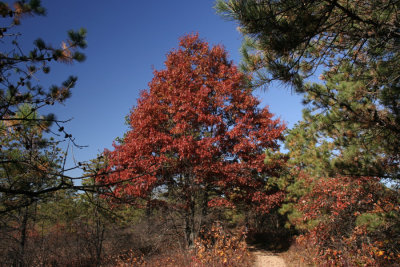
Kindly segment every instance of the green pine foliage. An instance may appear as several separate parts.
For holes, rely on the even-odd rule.
[[[304,118],[310,139],[316,138],[317,144],[324,146],[333,139],[334,164],[343,174],[368,175],[397,179],[399,175],[398,165],[400,158],[398,151],[400,136],[399,54],[398,11],[399,4],[395,1],[302,1],[294,0],[272,1],[218,0],[216,6],[217,10],[224,16],[239,22],[239,27],[245,38],[243,45],[243,65],[245,71],[255,73],[258,78],[255,86],[267,86],[271,81],[278,80],[291,86],[295,91],[303,94],[306,107]],[[308,78],[322,71],[319,83],[311,82]]]
[[[281,174],[280,179],[286,181],[287,199],[280,210],[297,229],[316,244],[319,263],[339,265],[352,264],[393,264],[399,252],[387,243],[398,245],[398,227],[393,227],[399,215],[399,191],[395,187],[400,177],[400,154],[398,149],[400,137],[400,64],[399,2],[391,0],[359,0],[353,1],[337,0],[315,1],[287,0],[216,0],[216,8],[221,15],[237,22],[244,39],[242,50],[243,60],[242,69],[256,77],[255,87],[268,87],[275,80],[291,87],[293,91],[302,95],[304,104],[303,119],[287,132],[285,143],[288,159],[285,171]],[[342,205],[344,194],[359,198],[358,202]],[[345,207],[343,215],[332,213],[337,207]],[[364,180],[376,179],[374,187],[368,187]],[[360,195],[360,184],[366,185],[364,193]],[[361,248],[357,246],[366,240],[370,241]],[[320,81],[315,81],[318,72]],[[310,220],[310,214],[316,215]],[[332,243],[326,238],[332,237]],[[350,246],[347,250],[342,246]]]
[[[2,19],[0,27],[0,39],[3,45],[0,54],[0,174],[0,213],[4,213],[30,205],[44,198],[52,192],[73,186],[72,180],[66,178],[63,171],[61,162],[63,155],[57,145],[60,141],[69,140],[75,144],[74,139],[70,133],[66,131],[63,125],[65,121],[58,120],[53,113],[43,115],[45,108],[47,113],[55,103],[64,103],[71,95],[71,90],[76,84],[78,78],[71,76],[59,85],[53,85],[48,88],[44,88],[35,77],[39,75],[50,75],[52,65],[56,63],[70,63],[83,61],[85,57],[81,50],[86,47],[86,31],[82,29],[75,31],[69,31],[67,39],[61,43],[60,47],[54,47],[40,38],[34,41],[32,46],[26,53],[21,49],[20,43],[25,34],[19,32],[18,27],[27,15],[36,16],[45,15],[46,11],[39,0],[17,1],[12,3],[0,2],[0,15]],[[51,125],[57,126],[58,131],[52,131]]]

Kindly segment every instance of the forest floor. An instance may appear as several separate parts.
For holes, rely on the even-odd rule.
[[[284,259],[280,256],[279,257],[279,253],[275,253],[268,251],[255,249],[252,253],[253,254],[255,259],[254,266],[255,267],[287,267],[287,266]]]
[[[273,232],[269,233],[253,233],[248,236],[247,240],[248,248],[254,259],[253,267],[306,267],[315,266],[312,257],[316,252],[310,250],[311,248],[304,247],[303,245],[297,244],[293,238],[293,234],[285,232],[280,233],[278,232]]]
[[[265,236],[255,235],[248,244],[248,248],[254,259],[253,267],[304,267],[315,266],[312,261],[311,252],[305,248],[293,242],[289,239],[281,238],[268,239],[268,235]]]
[[[289,266],[285,261],[287,257],[284,257],[291,246],[292,241],[290,235],[286,235],[277,233],[252,233],[247,240],[249,250],[252,255],[254,259],[254,267],[285,267]]]

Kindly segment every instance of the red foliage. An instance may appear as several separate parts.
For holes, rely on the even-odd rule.
[[[137,106],[132,109],[130,116],[130,129],[121,144],[114,144],[114,151],[108,151],[109,169],[113,173],[103,178],[108,182],[128,181],[114,187],[114,194],[118,197],[137,197],[146,199],[153,190],[161,187],[165,190],[172,186],[180,188],[188,197],[199,191],[211,188],[228,202],[245,201],[258,204],[266,210],[272,204],[276,203],[275,199],[270,199],[270,192],[265,191],[265,184],[268,176],[273,175],[279,166],[272,164],[264,164],[265,148],[276,152],[279,148],[277,141],[282,139],[282,132],[285,126],[269,112],[267,108],[261,109],[257,108],[259,102],[252,94],[252,90],[246,86],[249,78],[240,72],[227,58],[226,52],[222,46],[209,47],[207,43],[199,39],[197,35],[189,35],[181,38],[179,48],[169,53],[165,63],[166,69],[154,72],[154,77],[149,84],[149,90],[141,93]]]
[[[324,264],[338,266],[388,266],[395,265],[400,263],[399,239],[398,238],[400,230],[398,226],[400,211],[398,192],[388,188],[381,184],[378,178],[368,177],[338,177],[332,178],[321,178],[315,181],[308,177],[304,178],[313,188],[299,200],[297,207],[303,214],[297,223],[307,229],[307,233],[297,240],[312,246],[316,251],[315,263]]]

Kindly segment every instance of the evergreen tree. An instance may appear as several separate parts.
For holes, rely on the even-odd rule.
[[[237,21],[245,38],[243,51],[244,69],[258,74],[258,85],[267,84],[273,80],[279,80],[294,87],[296,92],[303,93],[305,104],[309,104],[305,111],[305,122],[295,130],[309,133],[307,142],[314,138],[316,143],[315,150],[322,150],[319,145],[332,141],[329,150],[323,153],[330,153],[337,171],[342,174],[379,176],[395,179],[399,178],[399,167],[400,156],[398,151],[400,136],[400,96],[399,19],[399,3],[395,1],[372,1],[366,0],[348,1],[334,0],[308,1],[292,0],[270,1],[218,0],[217,7],[222,14]],[[320,83],[311,83],[309,78],[317,72],[322,72]]]
[[[46,191],[60,183],[58,174],[62,163],[62,154],[60,150],[57,146],[57,142],[44,138],[43,135],[47,125],[44,123],[39,124],[40,118],[36,112],[32,112],[31,106],[26,104],[17,108],[20,110],[14,115],[19,126],[9,128],[9,124],[15,123],[15,121],[0,121],[2,154],[3,161],[0,169],[1,181],[0,205],[2,213],[21,207],[28,206],[39,199],[39,196],[33,192],[43,192],[41,198],[45,198],[47,194]],[[24,117],[24,120],[17,120]]]
[[[75,85],[77,78],[72,76],[68,78],[59,86],[54,85],[45,90],[34,78],[39,73],[48,74],[52,63],[68,63],[84,61],[85,57],[79,50],[86,47],[85,37],[86,33],[84,29],[68,32],[68,39],[61,43],[61,48],[54,48],[41,39],[35,40],[32,49],[25,54],[20,46],[20,41],[23,35],[17,32],[18,27],[22,22],[25,15],[45,15],[45,11],[39,0],[30,1],[15,1],[12,6],[4,2],[0,2],[0,14],[3,18],[0,27],[0,39],[3,45],[0,54],[0,171],[0,212],[3,213],[32,203],[49,193],[72,185],[71,181],[63,178],[63,173],[61,169],[55,170],[62,153],[56,147],[62,136],[74,142],[72,135],[66,132],[63,126],[63,121],[57,120],[53,114],[38,116],[39,111],[54,104],[64,102],[70,95],[71,90]],[[44,138],[44,132],[50,132],[59,140]],[[58,128],[58,133],[51,132],[50,128],[52,124],[56,124]]]
[[[47,124],[43,122],[39,125],[40,117],[32,109],[30,105],[25,104],[18,107],[18,111],[15,115],[15,121],[0,121],[1,137],[1,146],[8,149],[2,151],[3,161],[0,170],[0,174],[1,188],[6,189],[0,193],[0,221],[2,230],[0,233],[2,241],[0,245],[0,254],[2,259],[8,263],[22,266],[27,260],[25,256],[26,246],[31,223],[36,218],[36,207],[38,203],[46,201],[52,196],[52,191],[45,193],[48,188],[52,188],[60,182],[57,174],[61,163],[61,154],[56,142],[51,141],[44,138],[43,134],[46,129]],[[43,192],[40,197],[34,194],[26,194],[23,192],[39,192]],[[14,127],[8,126],[15,123],[19,125]]]

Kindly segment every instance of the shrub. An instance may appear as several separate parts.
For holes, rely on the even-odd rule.
[[[245,240],[246,234],[243,228],[230,232],[226,231],[218,222],[212,226],[210,230],[201,232],[202,237],[197,239],[194,243],[194,247],[186,250],[177,250],[167,253],[147,258],[140,254],[130,251],[115,258],[115,266],[123,267],[128,266],[144,266],[148,267],[157,266],[186,266],[201,267],[212,266],[216,267],[229,266],[252,266],[253,261],[246,244]]]
[[[313,181],[309,178],[304,178],[313,184],[311,191],[300,198],[297,207],[302,213],[302,217],[296,222],[305,230],[305,234],[298,237],[296,241],[315,248],[316,254],[314,260],[317,264],[328,264],[342,266],[356,265],[371,266],[384,266],[400,264],[400,228],[398,224],[400,217],[399,195],[397,191],[387,187],[376,178],[368,177],[344,177],[340,176],[333,178],[323,178]]]

